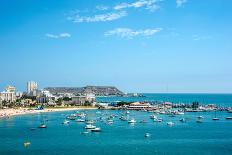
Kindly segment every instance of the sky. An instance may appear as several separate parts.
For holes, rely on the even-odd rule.
[[[37,81],[40,89],[49,86],[62,86],[79,87],[89,85],[115,86],[124,92],[177,93],[232,93],[232,0],[226,0],[58,0],[51,0],[47,1],[37,0],[0,0],[0,67],[0,90],[3,90],[5,86],[10,85],[16,86],[17,90],[26,91],[26,81],[32,80]]]

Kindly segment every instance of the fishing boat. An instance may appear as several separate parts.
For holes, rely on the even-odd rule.
[[[176,125],[172,122],[167,122],[167,125],[172,126]]]
[[[136,120],[134,119],[132,119],[127,122],[131,124],[133,123],[136,123]]]
[[[97,127],[93,129],[90,130],[93,132],[101,132],[101,128]]]
[[[96,127],[96,126],[89,124],[85,126],[85,129],[95,129]]]

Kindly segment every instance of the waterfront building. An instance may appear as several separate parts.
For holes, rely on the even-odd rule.
[[[28,81],[27,84],[27,93],[30,94],[36,91],[38,88],[37,82],[32,81]]]
[[[95,94],[91,93],[89,93],[79,96],[73,96],[71,99],[71,103],[77,105],[84,105],[86,103],[90,103],[92,106],[93,104],[96,100]]]
[[[0,93],[0,95],[3,101],[12,102],[16,101],[16,97],[15,92],[12,92],[4,91]]]
[[[148,103],[136,102],[132,103],[128,106],[128,108],[126,109],[135,110],[148,109],[152,106]]]

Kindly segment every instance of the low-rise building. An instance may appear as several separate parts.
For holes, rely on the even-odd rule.
[[[3,91],[3,93],[2,91],[0,95],[3,101],[12,102],[16,101],[16,97],[15,92],[11,92]]]
[[[93,104],[96,100],[96,98],[94,94],[90,93],[87,94],[79,96],[75,96],[71,98],[71,103],[77,105],[85,105],[83,104],[88,103],[92,105],[93,105]]]

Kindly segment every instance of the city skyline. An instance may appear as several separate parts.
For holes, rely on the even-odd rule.
[[[188,93],[232,93],[232,74],[230,70],[232,64],[231,60],[232,55],[231,34],[232,21],[230,19],[232,12],[230,7],[232,2],[224,0],[206,1],[194,0],[133,0],[105,1],[98,0],[88,1],[38,1],[21,1],[11,0],[1,2],[0,8],[1,12],[0,17],[4,22],[0,22],[0,44],[2,72],[0,76],[0,89],[2,90],[8,85],[12,85],[21,91],[26,90],[26,82],[32,80],[38,82],[39,88],[50,86],[82,87],[87,85],[114,86],[125,92],[146,92],[155,93],[159,92]]]

